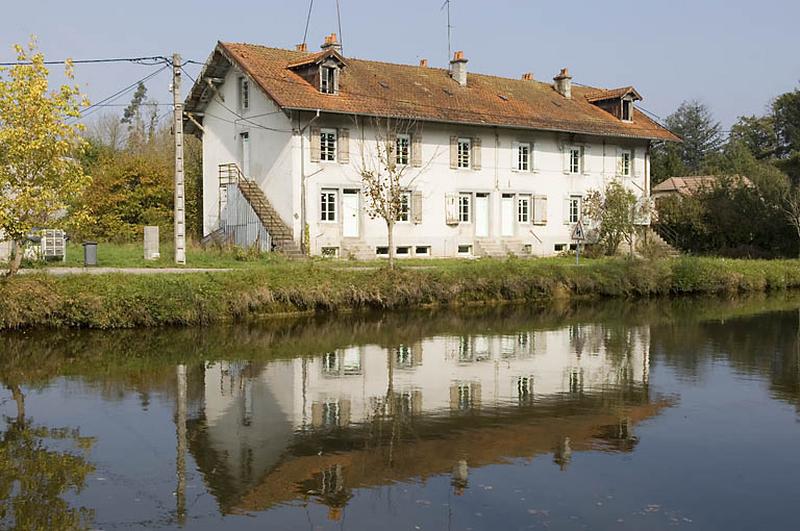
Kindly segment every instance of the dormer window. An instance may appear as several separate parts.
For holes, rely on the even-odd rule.
[[[327,94],[335,94],[337,87],[336,79],[337,71],[336,67],[324,66],[320,66],[320,92]]]
[[[249,80],[245,77],[241,76],[243,77],[239,77],[239,106],[242,111],[249,109]]]
[[[621,119],[624,121],[632,121],[633,109],[633,102],[628,99],[623,99],[621,107]]]

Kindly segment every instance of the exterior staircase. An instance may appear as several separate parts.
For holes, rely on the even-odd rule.
[[[342,243],[340,257],[344,259],[365,260],[371,260],[376,258],[375,250],[359,239],[344,239]]]
[[[508,251],[502,243],[491,239],[476,239],[474,242],[474,252],[475,256],[484,257],[504,258],[508,256]]]
[[[257,183],[246,178],[235,163],[221,164],[219,168],[221,185],[236,183],[243,196],[249,203],[271,238],[273,249],[291,258],[303,258],[304,254],[299,246],[294,240],[292,230],[281,218],[269,201]]]
[[[681,252],[668,242],[657,232],[653,228],[649,227],[646,230],[646,240],[662,251],[665,256],[670,257],[676,257],[681,255]]]
[[[502,242],[506,252],[506,255],[512,255],[518,257],[527,257],[531,256],[531,252],[526,252],[525,246],[529,244],[529,243],[520,239],[504,239]]]

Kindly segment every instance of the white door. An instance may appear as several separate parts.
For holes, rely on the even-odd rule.
[[[241,133],[242,151],[242,158],[241,171],[245,177],[250,178],[250,150],[249,133]]]
[[[358,191],[354,190],[344,190],[342,197],[343,231],[343,237],[359,237],[359,198]]]
[[[504,196],[502,197],[501,208],[501,224],[502,236],[507,237],[513,236],[514,232],[513,216],[514,212],[514,200],[513,196]]]
[[[475,196],[475,237],[489,237],[489,198],[487,194],[480,194]]]

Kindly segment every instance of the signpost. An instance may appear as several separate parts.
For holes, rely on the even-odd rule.
[[[585,239],[585,231],[583,226],[582,219],[579,219],[575,226],[573,227],[571,235],[571,239],[576,243],[576,265],[579,265],[580,253],[580,248],[581,244]]]

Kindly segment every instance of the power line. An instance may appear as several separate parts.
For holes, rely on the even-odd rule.
[[[241,122],[245,122],[255,127],[274,132],[288,132],[286,133],[294,132],[290,129],[281,129],[268,127],[253,121],[252,120],[241,115],[226,105],[224,101],[215,94],[217,102],[225,109],[237,118],[237,120],[227,120],[221,117],[213,115],[207,112],[205,113],[209,116],[235,125]],[[197,82],[185,69],[181,68],[181,70],[195,85]],[[280,110],[275,112],[265,113],[259,115],[255,115],[251,118],[273,114],[277,114]]]
[[[313,0],[310,0],[309,8],[308,10],[304,33],[302,43],[305,44],[307,43],[307,36],[313,5]]]
[[[141,57],[115,58],[87,59],[69,60],[70,59],[44,61],[43,65],[57,65],[69,62],[73,64],[94,64],[119,63],[123,62],[141,64],[147,66],[152,66],[158,64],[162,64],[170,60],[163,56],[143,56]],[[0,66],[7,66],[30,65],[34,63],[31,61],[14,61],[12,62],[1,62]]]
[[[343,52],[344,54],[342,29],[340,11],[340,5],[339,0],[336,0],[337,19],[338,23],[339,39],[340,47],[342,54]]]
[[[162,67],[144,77],[96,103],[89,106],[81,112],[80,120],[87,117],[95,112],[103,105],[111,102],[137,87],[140,83],[144,83],[170,67],[163,65]]]

